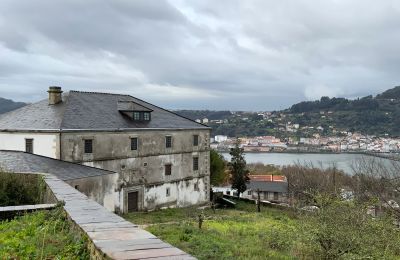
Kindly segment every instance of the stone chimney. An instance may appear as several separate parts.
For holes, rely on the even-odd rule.
[[[61,87],[57,86],[50,86],[48,91],[47,91],[49,94],[49,105],[54,105],[59,103],[62,102],[62,92]]]

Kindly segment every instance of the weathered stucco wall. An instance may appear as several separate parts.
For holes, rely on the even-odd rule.
[[[120,173],[114,189],[119,194],[114,196],[120,201],[115,202],[116,211],[127,212],[127,196],[128,192],[138,191],[139,200],[138,205],[140,210],[150,210],[163,207],[181,207],[203,203],[209,200],[209,130],[143,130],[127,132],[100,132],[88,134],[84,132],[62,133],[62,156],[64,160],[79,162],[89,166],[105,169]],[[93,154],[84,154],[84,139],[93,139]],[[131,151],[131,137],[138,137],[138,151]],[[165,148],[165,136],[172,136],[172,148]],[[165,175],[165,164],[172,164],[171,175]],[[199,146],[193,146],[193,135],[199,135]],[[198,170],[193,170],[193,159],[198,158]],[[169,188],[170,196],[166,195],[166,188]]]
[[[196,178],[189,180],[184,180],[177,182],[167,183],[160,185],[152,185],[145,187],[145,191],[144,210],[152,210],[157,208],[170,207],[183,207],[200,204],[204,203],[208,201],[207,195],[204,191],[206,190],[206,183],[208,183],[208,177],[201,178]],[[169,189],[169,196],[166,195],[167,189]]]
[[[152,130],[144,129],[140,130],[127,132],[71,132],[62,134],[62,160],[78,162],[85,161],[93,161],[129,158],[133,157],[150,156],[198,151],[204,151],[209,149],[209,138],[210,130]],[[93,139],[93,154],[84,154],[84,139]],[[138,151],[131,151],[130,140],[133,136],[138,138]],[[165,148],[165,136],[172,136],[172,148]],[[199,135],[199,146],[193,146],[193,135]]]
[[[110,211],[115,212],[120,212],[120,205],[119,192],[117,191],[119,175],[119,173],[112,174],[90,177],[79,179],[70,180],[64,181],[93,200],[97,202],[103,206]]]
[[[25,139],[29,138],[33,139],[33,153],[36,154],[58,159],[59,155],[60,142],[58,133],[34,133],[12,132],[0,132],[0,150],[10,150],[25,151]]]

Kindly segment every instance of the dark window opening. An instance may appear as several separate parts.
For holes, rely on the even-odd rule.
[[[33,139],[25,139],[25,151],[28,153],[33,153]]]
[[[166,148],[171,148],[172,146],[172,136],[166,136],[165,139]]]
[[[170,188],[166,188],[166,196],[169,197],[170,195]]]
[[[198,146],[199,144],[199,135],[193,135],[193,146]]]
[[[199,190],[198,184],[196,182],[194,185],[194,190],[197,191]]]
[[[230,195],[230,191],[226,191],[226,194],[229,195]]]
[[[84,152],[87,153],[92,153],[93,151],[93,140],[89,139],[85,139],[84,142]]]
[[[252,195],[252,191],[250,189],[248,192],[248,195]]]
[[[278,200],[279,198],[279,193],[278,192],[274,192],[274,200]]]
[[[193,170],[196,171],[199,169],[199,158],[197,157],[193,157]]]
[[[131,138],[131,150],[138,150],[138,138],[134,137],[136,138]]]
[[[165,175],[171,175],[172,173],[172,164],[166,164],[165,167]]]

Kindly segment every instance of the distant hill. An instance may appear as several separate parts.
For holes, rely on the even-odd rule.
[[[310,136],[316,132],[325,135],[335,135],[342,131],[360,132],[365,134],[380,135],[400,136],[400,86],[387,90],[375,96],[371,95],[356,99],[336,98],[323,97],[319,100],[311,101],[304,101],[293,105],[289,108],[281,111],[273,111],[267,116],[261,117],[255,112],[232,113],[228,111],[186,110],[177,111],[177,113],[192,119],[198,119],[207,118],[211,120],[227,120],[223,123],[210,122],[208,126],[212,127],[212,135],[244,136],[267,135],[273,135],[281,137],[294,136],[301,137]],[[302,127],[309,127],[308,130],[301,130],[296,132],[290,133],[284,131],[287,124],[298,124]],[[320,126],[325,130],[322,133],[311,129],[315,129]]]
[[[5,99],[0,97],[0,114],[17,109],[18,108],[22,107],[26,105],[26,103],[20,102],[15,102],[9,99]]]
[[[229,111],[220,111],[200,110],[177,110],[173,112],[175,112],[180,115],[193,120],[206,118],[210,120],[222,120],[230,117],[233,114]]]
[[[391,89],[387,90],[380,94],[376,96],[376,99],[400,99],[400,86],[398,86]]]

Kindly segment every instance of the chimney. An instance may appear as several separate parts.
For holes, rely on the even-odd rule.
[[[61,87],[57,86],[50,86],[48,91],[47,91],[49,94],[49,105],[54,105],[59,103],[62,102],[62,92]]]

